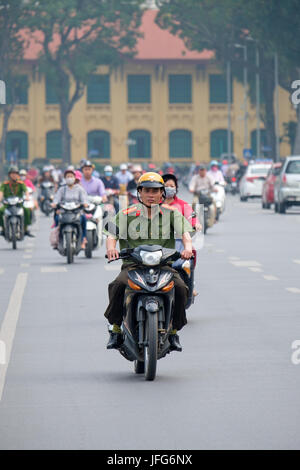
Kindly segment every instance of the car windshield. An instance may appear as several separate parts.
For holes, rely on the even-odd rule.
[[[259,167],[258,166],[250,168],[250,174],[253,175],[260,175],[264,176],[267,175],[268,171],[269,171],[270,167]]]
[[[286,169],[286,173],[289,174],[300,174],[300,160],[289,161],[287,168]]]

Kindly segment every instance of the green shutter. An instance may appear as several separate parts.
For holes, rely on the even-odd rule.
[[[131,140],[136,142],[129,146],[129,159],[151,159],[151,132],[144,130],[136,130],[130,132],[128,136],[130,141]]]
[[[56,131],[51,131],[47,133],[46,140],[46,154],[48,159],[61,159],[62,157],[62,142],[61,131],[59,130],[54,130]]]
[[[192,79],[191,75],[181,75],[169,75],[169,103],[192,103]]]
[[[59,104],[59,99],[54,86],[50,79],[46,77],[46,83],[45,81],[46,91],[46,104]],[[67,99],[68,97],[68,90],[67,92]]]
[[[170,158],[192,158],[192,132],[185,130],[175,130],[169,133],[169,154]]]
[[[27,105],[28,103],[28,89],[29,85],[28,76],[26,75],[21,75],[16,77],[15,77],[14,81],[10,83],[11,82],[8,83],[7,88],[7,104],[11,104],[12,102],[12,87],[14,88],[15,100],[15,104],[23,105]]]
[[[7,133],[6,148],[6,159],[9,161],[15,161],[28,159],[28,137],[26,132],[20,131],[11,131]]]
[[[223,152],[224,153],[228,153],[227,136],[227,130],[219,129],[218,130],[212,131],[210,135],[210,150],[211,158],[220,158]],[[231,131],[231,151],[233,154],[234,150],[233,133]]]
[[[89,79],[87,86],[87,103],[110,103],[110,75],[97,75],[92,75]]]
[[[95,130],[88,133],[87,137],[88,139],[88,154],[89,158],[100,158],[107,159],[111,157],[110,152],[110,136],[109,132],[103,131],[99,131]]]
[[[151,84],[150,75],[128,75],[128,82],[127,80],[128,88],[128,103],[151,103]]]
[[[217,74],[211,74],[209,77],[209,95],[210,103],[227,103],[227,82],[226,77],[225,75]],[[233,102],[233,84],[231,79],[231,102]]]

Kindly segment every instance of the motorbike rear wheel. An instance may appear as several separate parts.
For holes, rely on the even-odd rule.
[[[65,235],[66,244],[66,248],[67,260],[68,264],[72,264],[73,262],[74,255],[73,253],[72,240],[72,236],[71,232],[66,232]]]
[[[87,241],[85,249],[85,255],[88,259],[92,258],[93,242],[93,232],[90,230],[88,230],[86,234]]]
[[[157,356],[158,334],[158,318],[157,313],[150,313],[147,317],[145,324],[145,336],[146,344],[144,348],[145,380],[149,381],[153,381],[156,375],[157,361]]]

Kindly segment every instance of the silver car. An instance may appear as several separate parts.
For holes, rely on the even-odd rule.
[[[283,165],[280,173],[276,178],[274,190],[275,212],[284,213],[289,206],[300,205],[300,156],[295,156],[293,157],[287,157]]]

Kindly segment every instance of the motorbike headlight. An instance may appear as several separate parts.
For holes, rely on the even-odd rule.
[[[162,250],[157,251],[153,252],[150,252],[142,250],[141,249],[140,253],[143,263],[144,264],[148,266],[154,266],[159,264],[161,260],[162,256]]]

